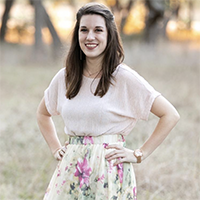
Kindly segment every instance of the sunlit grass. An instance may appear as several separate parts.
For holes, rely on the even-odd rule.
[[[200,164],[199,156],[200,150],[200,142],[199,135],[200,131],[199,122],[200,105],[199,88],[199,61],[198,52],[192,48],[190,44],[162,44],[151,46],[134,42],[125,43],[126,59],[126,63],[137,71],[168,99],[173,103],[178,110],[181,116],[181,120],[176,127],[160,147],[145,161],[140,165],[134,165],[136,173],[138,186],[138,200],[196,200],[200,199],[200,194],[199,190],[200,182],[200,174],[199,170]],[[31,200],[42,199],[47,185],[56,166],[56,162],[51,155],[49,150],[40,133],[37,126],[35,113],[40,100],[51,79],[55,74],[63,65],[62,60],[56,62],[49,59],[42,63],[34,64],[31,58],[32,50],[24,46],[4,46],[3,52],[1,48],[0,83],[0,150],[1,154],[0,161],[0,199],[5,200]],[[157,119],[155,116],[151,115],[148,122],[141,121],[127,138],[127,145],[131,148],[138,148],[147,138],[151,133],[156,125]],[[59,136],[63,144],[67,137],[64,134],[62,120],[58,117],[54,118]]]

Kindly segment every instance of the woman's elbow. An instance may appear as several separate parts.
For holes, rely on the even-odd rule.
[[[171,119],[173,120],[174,124],[177,124],[180,119],[180,116],[177,110],[175,110],[171,115]]]
[[[44,116],[51,117],[51,116],[46,107],[45,103],[44,98],[43,98],[40,103],[37,109],[36,114],[37,118],[41,116]]]

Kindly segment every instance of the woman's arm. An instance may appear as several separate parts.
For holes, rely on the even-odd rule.
[[[178,113],[171,103],[170,103],[162,96],[158,96],[155,100],[152,106],[151,111],[151,112],[160,118],[158,123],[154,131],[144,144],[143,144],[141,148],[140,148],[143,154],[142,160],[143,160],[149,156],[163,141],[167,136],[176,124],[178,121],[180,117]],[[110,153],[106,155],[106,159],[109,160],[120,158],[120,160],[116,161],[114,165],[116,165],[120,163],[121,162],[137,162],[132,150],[116,145],[110,145],[109,144],[108,149],[116,149]]]
[[[57,135],[56,129],[52,119],[51,116],[47,110],[45,103],[44,98],[43,98],[40,103],[37,110],[37,119],[40,130],[50,149],[52,153],[56,159],[61,160],[64,153],[65,153],[65,149],[62,147]],[[62,151],[57,152],[61,149]]]
[[[180,118],[179,114],[169,101],[168,101],[162,96],[158,96],[160,97],[156,98],[151,109],[151,112],[160,118],[158,123],[154,131],[144,144],[142,146],[140,149],[141,149],[143,153],[143,158],[141,159],[144,159],[148,157],[164,140],[170,132],[175,126],[179,120]]]

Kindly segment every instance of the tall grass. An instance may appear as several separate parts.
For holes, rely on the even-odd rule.
[[[134,165],[138,187],[138,200],[200,200],[200,136],[199,138],[200,130],[200,94],[199,83],[200,73],[199,50],[189,44],[161,44],[154,46],[134,42],[130,42],[125,45],[126,58],[125,62],[138,72],[170,101],[177,109],[181,116],[181,120],[160,147],[148,158],[141,165]],[[56,166],[56,162],[51,155],[49,150],[37,127],[35,114],[37,107],[45,89],[54,75],[63,65],[63,59],[53,61],[48,54],[46,61],[39,64],[33,62],[31,54],[32,50],[26,47],[12,46],[2,46],[1,51],[0,88],[0,109],[1,107],[0,119],[0,199],[5,200],[37,200],[42,199],[47,185]],[[139,122],[135,128],[127,138],[127,146],[133,149],[139,147],[148,137],[152,132],[158,120],[155,116],[151,115],[148,122]],[[64,135],[62,120],[58,117],[54,118],[59,136],[63,144],[67,137]]]

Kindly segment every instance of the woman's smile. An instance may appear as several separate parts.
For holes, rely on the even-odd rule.
[[[90,50],[91,50],[95,49],[98,45],[99,44],[92,43],[88,43],[84,45],[89,49]]]

